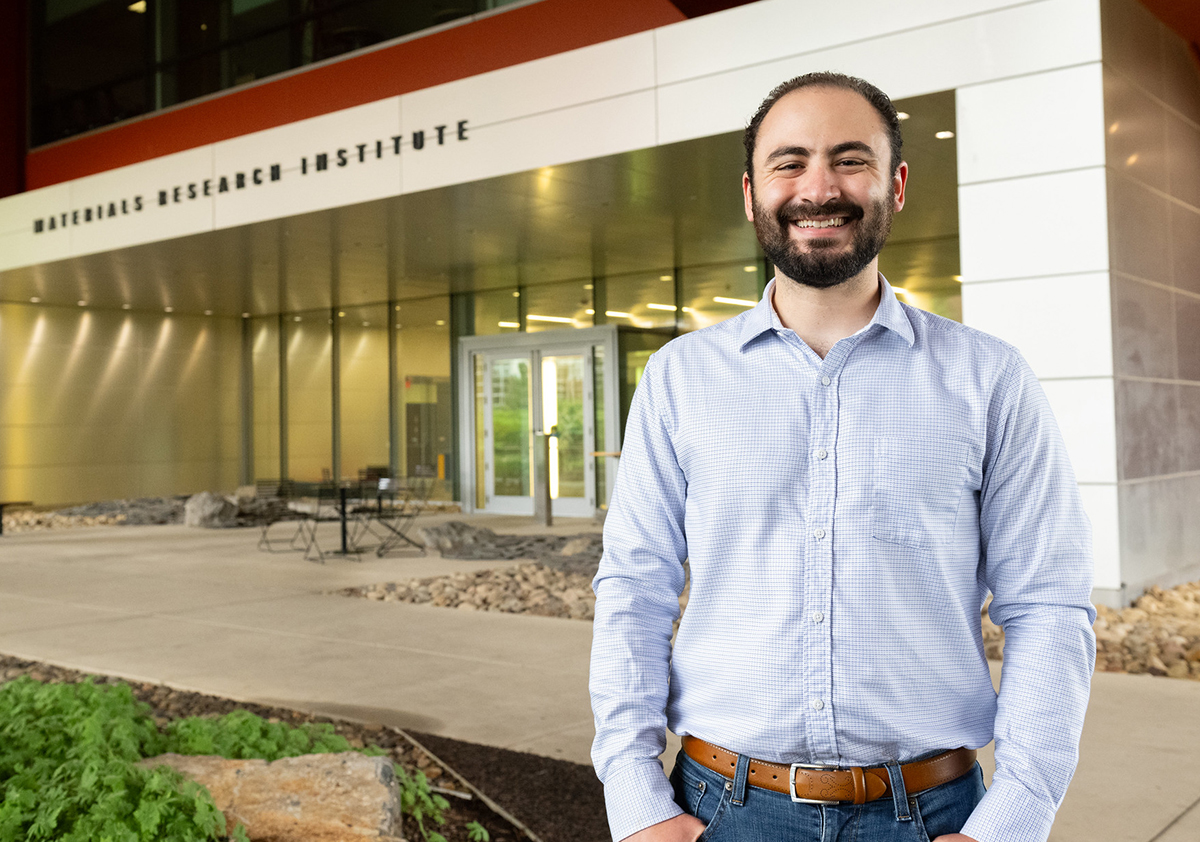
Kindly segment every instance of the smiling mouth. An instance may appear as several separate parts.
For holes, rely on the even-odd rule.
[[[794,220],[792,224],[799,228],[810,229],[819,229],[841,227],[845,225],[849,220],[844,217],[838,217],[833,219],[823,220],[803,219],[805,220]]]

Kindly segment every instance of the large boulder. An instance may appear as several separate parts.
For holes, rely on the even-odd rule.
[[[239,509],[237,504],[223,496],[201,491],[189,498],[185,505],[185,522],[187,526],[207,528],[223,528],[237,525]]]
[[[225,817],[230,832],[238,821],[243,824],[250,839],[265,842],[354,842],[399,840],[401,832],[399,792],[390,760],[383,757],[368,757],[356,752],[317,754],[277,760],[271,763],[261,760],[228,760],[220,757],[165,754],[138,763],[151,769],[165,764],[206,787]]]

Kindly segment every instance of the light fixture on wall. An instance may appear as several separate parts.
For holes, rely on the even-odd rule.
[[[665,275],[660,275],[659,280],[662,281],[672,281],[674,276],[667,274],[663,274]]]
[[[938,139],[950,139],[955,137],[955,133],[952,131],[946,130],[935,132],[935,137]]]
[[[747,265],[743,267],[743,271],[747,273],[757,272],[757,266],[753,265]]]

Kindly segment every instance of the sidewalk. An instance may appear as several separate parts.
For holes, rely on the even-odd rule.
[[[430,732],[459,739],[589,764],[592,721],[586,689],[591,626],[584,622],[351,599],[327,592],[351,586],[513,565],[518,562],[460,561],[403,553],[383,560],[366,553],[360,562],[332,557],[326,566],[303,561],[298,554],[256,552],[257,530],[207,530],[158,526],[100,528],[7,534],[0,538],[0,653],[245,700]],[[1191,842],[1200,838],[1200,682],[1101,673],[1096,675],[1077,774],[1050,839],[1056,842]],[[541,532],[527,517],[472,517],[470,522],[502,532]],[[599,531],[590,520],[558,519],[551,532],[565,534]],[[417,525],[462,519],[463,515],[431,515]]]

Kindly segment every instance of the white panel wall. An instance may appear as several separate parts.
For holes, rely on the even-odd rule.
[[[741,129],[770,89],[792,76],[816,70],[836,70],[869,79],[896,99],[1083,63],[1100,61],[1100,32],[1096,0],[1048,0],[967,16],[958,10],[986,4],[979,2],[870,3],[871,13],[847,15],[845,7],[830,3],[825,8],[841,22],[840,28],[825,30],[823,49],[817,49],[801,34],[808,30],[808,17],[819,4],[777,2],[744,7],[755,24],[744,37],[769,38],[773,28],[783,28],[774,41],[787,42],[781,35],[795,36],[777,59],[764,49],[742,67],[704,76],[691,66],[692,77],[664,84],[662,80],[680,72],[678,56],[691,36],[690,21],[658,30],[661,53],[659,99],[660,143],[667,143]],[[910,4],[925,11],[937,7],[948,22],[915,27],[907,15]],[[865,38],[860,27],[876,15],[897,20],[894,31]],[[772,12],[787,10],[804,20],[783,25]],[[696,48],[697,56],[720,56],[724,52],[707,43]],[[740,30],[728,33],[731,38],[741,37]]]
[[[0,269],[400,194],[739,129],[765,93],[788,76],[818,68],[838,69],[871,78],[895,98],[992,82],[1001,98],[1037,89],[1036,83],[1015,78],[1039,73],[1050,91],[1078,93],[1077,66],[1100,60],[1098,0],[905,0],[862,0],[851,15],[840,5],[765,1],[231,140],[73,182],[65,204],[56,192],[37,191],[0,200]],[[133,221],[118,218],[65,236],[33,233],[33,220],[47,215],[49,205],[66,211],[140,194],[147,208]],[[354,157],[359,143],[369,144],[419,130],[427,132],[426,148],[360,162],[299,176],[300,158],[345,149]],[[191,199],[192,185],[268,167],[280,163],[281,180]],[[1061,110],[1046,106],[1042,95],[1023,98],[1045,121],[1078,132],[1093,104],[1067,96]],[[432,144],[428,138],[436,125],[453,126],[467,119],[469,140]],[[157,206],[158,190],[171,190],[172,202]],[[989,150],[979,147],[978,162],[990,161]],[[186,200],[174,202],[174,187],[180,187]]]
[[[1042,381],[1067,445],[1094,529],[1097,589],[1120,589],[1116,430],[1105,162],[1103,91],[1100,64],[1092,59],[1088,64],[958,87],[956,92],[961,266],[964,322],[1005,339],[1020,349]],[[1098,38],[1098,7],[1091,8]]]

